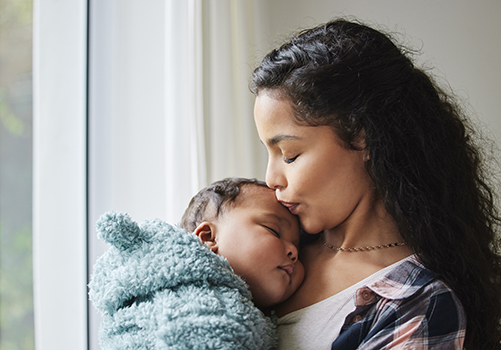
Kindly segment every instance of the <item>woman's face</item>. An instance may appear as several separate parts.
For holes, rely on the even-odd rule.
[[[355,151],[345,148],[330,126],[311,126],[299,125],[295,122],[292,102],[286,98],[278,98],[266,91],[261,91],[256,99],[254,112],[257,129],[261,140],[267,148],[269,157],[266,178],[267,185],[275,190],[276,198],[294,214],[299,216],[303,228],[306,232],[315,233],[340,226],[356,216],[364,215],[365,209],[370,208],[373,199],[374,185],[364,166],[365,151]]]

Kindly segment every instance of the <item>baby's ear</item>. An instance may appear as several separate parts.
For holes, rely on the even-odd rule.
[[[212,251],[217,254],[218,246],[216,238],[216,225],[210,222],[203,222],[199,224],[193,233],[199,237],[203,244],[204,244]]]

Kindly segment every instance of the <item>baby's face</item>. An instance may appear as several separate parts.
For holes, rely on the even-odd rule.
[[[304,275],[303,265],[298,260],[298,255],[300,232],[298,219],[276,200],[273,190],[257,186],[249,185],[243,187],[233,208],[231,208],[218,219],[216,233],[217,254],[227,258],[234,271],[244,279],[250,287],[256,306],[261,307],[268,307],[282,302],[291,296],[303,281]]]

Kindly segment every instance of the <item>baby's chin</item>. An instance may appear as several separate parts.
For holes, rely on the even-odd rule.
[[[253,301],[256,306],[261,309],[266,308],[272,308],[284,302],[292,296],[300,286],[302,284],[304,277],[304,267],[299,262],[296,266],[291,282],[287,284],[280,283],[279,286],[275,285],[275,287],[268,290],[263,291],[263,289],[257,288],[253,290],[253,286],[249,286],[253,297]],[[253,293],[256,289],[261,291],[258,293]]]
[[[259,308],[263,310],[264,309],[269,309],[271,310],[278,305],[282,304],[284,302],[292,296],[297,288],[293,289],[289,288],[279,295],[278,296],[276,292],[271,295],[263,295],[253,300],[254,304]]]

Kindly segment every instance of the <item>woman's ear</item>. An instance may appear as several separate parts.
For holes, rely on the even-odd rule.
[[[216,237],[216,225],[210,222],[203,222],[199,224],[193,233],[200,238],[203,244],[204,244],[212,251],[217,254],[218,247]]]
[[[365,129],[361,129],[361,130],[356,137],[351,143],[354,148],[358,150],[365,150],[366,152],[366,136]]]
[[[362,129],[359,133],[355,139],[351,144],[352,147],[356,150],[362,151],[363,153],[363,161],[366,162],[370,160],[370,156],[368,150],[367,151],[366,136],[365,129]]]

